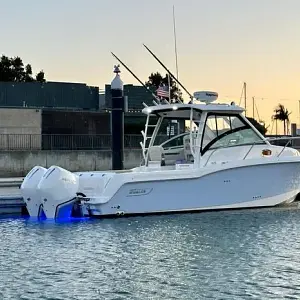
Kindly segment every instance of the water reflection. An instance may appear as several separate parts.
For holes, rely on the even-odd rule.
[[[115,219],[101,220],[90,220],[84,219],[73,222],[54,222],[46,220],[41,222],[29,219],[0,219],[1,242],[0,247],[0,299],[254,299],[279,299],[284,296],[293,299],[300,299],[300,264],[298,258],[300,243],[298,238],[300,226],[300,215],[298,209],[270,209],[265,210],[237,211]]]

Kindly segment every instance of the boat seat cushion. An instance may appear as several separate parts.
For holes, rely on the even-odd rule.
[[[154,146],[150,147],[148,151],[149,151],[149,159],[152,161],[157,161],[161,162],[162,161],[163,153],[163,148],[160,146]]]

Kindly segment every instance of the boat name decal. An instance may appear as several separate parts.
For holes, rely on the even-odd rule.
[[[144,189],[130,189],[128,193],[127,197],[136,196],[146,195],[150,193],[152,190],[152,188],[146,188]]]
[[[64,177],[62,178],[61,179],[61,180],[67,182],[75,184],[76,182],[76,180]]]

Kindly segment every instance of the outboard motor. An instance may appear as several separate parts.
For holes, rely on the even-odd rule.
[[[39,193],[40,193],[44,211],[47,218],[52,218],[56,219],[63,218],[67,218],[71,217],[73,206],[76,199],[76,194],[78,190],[79,180],[77,175],[57,166],[51,166],[48,170],[44,175],[38,186]]]
[[[26,204],[27,210],[31,218],[32,217],[39,217],[43,216],[43,213],[41,199],[39,192],[37,189],[37,187],[41,179],[46,172],[48,170],[40,166],[35,166],[27,175],[24,179],[20,188],[22,197],[23,197],[24,201]]]

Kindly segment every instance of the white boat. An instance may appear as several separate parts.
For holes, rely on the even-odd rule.
[[[31,188],[31,198],[38,198],[47,217],[54,218],[71,215],[74,203],[78,203],[88,216],[96,217],[201,211],[212,210],[270,207],[292,202],[300,191],[300,159],[299,152],[292,148],[272,145],[243,115],[243,108],[233,104],[216,104],[211,102],[217,98],[217,94],[204,92],[206,103],[174,104],[163,104],[144,108],[143,113],[147,115],[142,144],[143,161],[141,165],[129,170],[117,171],[72,173],[57,166],[50,167],[39,182],[35,190]],[[26,195],[26,185],[30,185],[32,173],[29,173],[20,191]],[[195,98],[201,99],[204,93],[194,93]],[[171,136],[174,127],[180,128],[174,131],[175,136]],[[186,132],[184,127],[188,124],[190,130]]]

